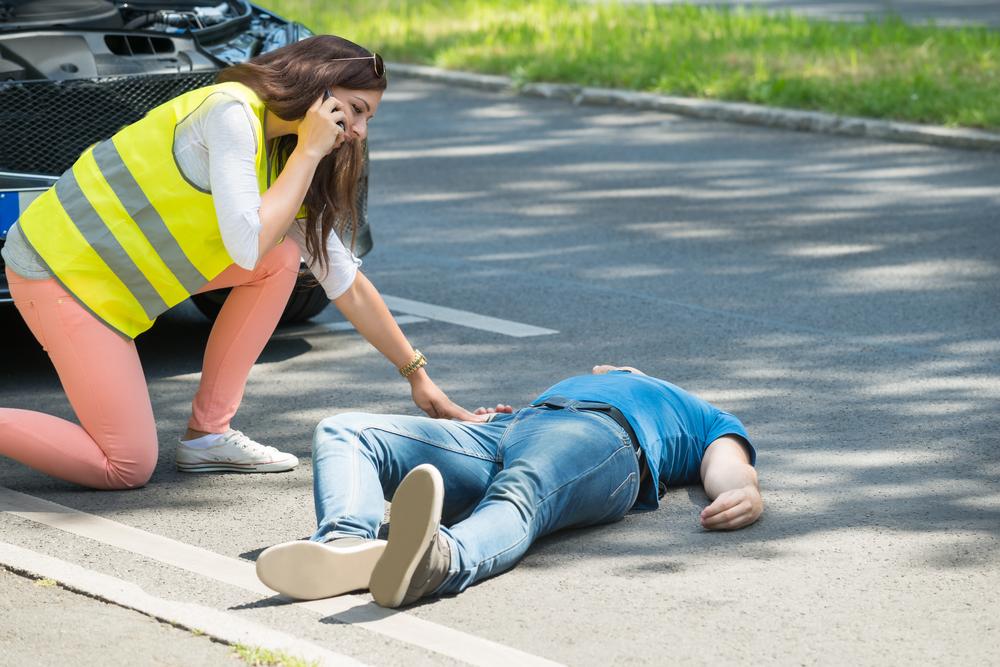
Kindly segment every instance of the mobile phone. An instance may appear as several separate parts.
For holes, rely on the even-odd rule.
[[[330,94],[329,90],[324,90],[323,97],[324,102],[333,96]],[[343,131],[347,131],[344,123],[338,120],[337,125],[339,125]]]

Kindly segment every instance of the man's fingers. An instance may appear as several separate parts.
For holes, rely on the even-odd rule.
[[[752,523],[760,516],[762,508],[759,499],[759,494],[743,489],[735,489],[719,495],[714,502],[704,509],[700,515],[701,524],[704,528],[712,530],[731,530],[743,527]]]
[[[473,411],[473,414],[478,415],[505,414],[509,414],[513,412],[513,408],[509,405],[498,403],[496,407],[490,408],[481,407],[477,408]]]
[[[749,508],[739,507],[727,511],[721,514],[702,520],[702,526],[708,529],[716,530],[721,529],[729,529],[743,525],[749,515]]]
[[[740,495],[725,493],[716,498],[716,500],[703,510],[701,514],[702,518],[707,518],[729,509],[739,504],[743,499]]]
[[[728,521],[716,524],[709,525],[704,521],[702,525],[707,529],[712,530],[732,530],[740,528],[751,523],[749,515],[741,515]]]
[[[748,502],[745,507],[741,505],[739,513],[734,515],[727,520],[719,522],[702,521],[703,527],[710,530],[732,530],[742,528],[755,522],[760,517],[760,511],[756,510],[752,502]]]
[[[720,526],[744,514],[748,513],[751,508],[750,503],[744,500],[740,500],[737,504],[720,511],[709,514],[702,514],[702,524],[707,527],[715,527]]]
[[[592,370],[592,374],[605,374],[614,371],[628,371],[628,372],[640,375],[644,375],[646,374],[636,368],[629,366],[617,366],[606,364],[601,364],[593,366]]]

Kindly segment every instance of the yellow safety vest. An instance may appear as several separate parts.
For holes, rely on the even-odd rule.
[[[268,185],[268,161],[264,135],[265,105],[251,89],[239,83],[224,83],[190,91],[150,111],[144,118],[124,128],[112,137],[89,148],[57,182],[29,205],[17,221],[23,235],[63,286],[85,307],[113,328],[131,339],[151,327],[158,315],[188,298],[234,262],[223,245],[211,194],[186,181],[174,159],[173,144],[176,127],[212,95],[227,95],[247,103],[253,112],[254,131],[257,139],[256,166],[261,193]]]

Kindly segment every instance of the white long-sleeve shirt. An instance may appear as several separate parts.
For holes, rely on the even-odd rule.
[[[258,187],[255,161],[257,142],[262,139],[255,135],[251,109],[236,98],[220,93],[211,96],[193,113],[178,126],[174,144],[174,158],[184,177],[198,188],[212,193],[222,241],[231,258],[241,267],[251,270],[258,261],[260,225],[259,212],[261,197]],[[353,282],[361,262],[343,243],[336,234],[331,234],[326,243],[329,259],[328,270],[323,271],[318,260],[307,253],[305,241],[305,221],[297,220],[289,229],[288,236],[298,244],[306,263],[331,300],[343,294]],[[27,278],[43,278],[51,275],[31,248],[27,245],[16,224],[9,231],[3,251],[4,260],[17,273]]]

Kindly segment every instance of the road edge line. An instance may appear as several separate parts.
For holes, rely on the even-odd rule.
[[[0,541],[0,565],[14,572],[34,577],[54,580],[67,589],[156,619],[187,630],[200,632],[208,637],[232,646],[241,645],[281,652],[323,665],[354,667],[366,664],[354,659],[256,622],[198,604],[168,600],[151,595],[134,583],[84,568],[75,564],[15,545]]]
[[[110,546],[256,594],[273,597],[274,593],[257,579],[254,562],[228,556],[34,496],[0,486],[0,514],[5,513]],[[357,626],[377,634],[469,664],[487,667],[510,664],[552,667],[558,663],[506,645],[396,610],[379,607],[367,596],[347,595],[294,604],[337,622]]]

